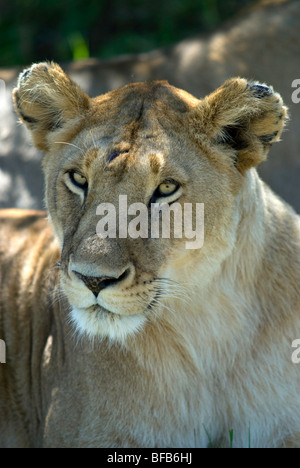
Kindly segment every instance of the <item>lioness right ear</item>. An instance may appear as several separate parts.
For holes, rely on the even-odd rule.
[[[51,137],[54,132],[66,128],[75,127],[77,121],[81,121],[84,115],[88,111],[90,104],[90,99],[63,71],[57,64],[52,62],[35,64],[30,68],[21,73],[19,77],[17,86],[13,91],[13,98],[16,111],[21,120],[28,127],[32,134],[34,142],[37,148],[43,151],[49,150]]]
[[[252,167],[256,166],[265,160],[271,145],[280,139],[288,114],[280,95],[274,91],[272,87],[255,82],[250,82],[240,78],[234,78],[224,83],[221,87],[201,101],[191,112],[189,123],[194,138],[200,142],[203,137],[208,139],[210,145],[230,150],[231,158],[234,164],[241,173]]]

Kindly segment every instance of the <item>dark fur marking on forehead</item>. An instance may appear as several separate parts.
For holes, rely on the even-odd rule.
[[[111,162],[121,154],[124,154],[129,152],[129,150],[124,150],[122,151],[116,151],[112,153],[106,158],[106,162],[109,164]]]

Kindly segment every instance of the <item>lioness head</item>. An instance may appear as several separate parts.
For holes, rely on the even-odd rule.
[[[211,95],[201,100],[162,81],[131,84],[91,100],[55,63],[42,63],[33,66],[21,75],[14,96],[15,107],[20,118],[31,131],[35,145],[46,153],[43,162],[46,185],[46,203],[50,218],[61,247],[61,283],[72,309],[72,317],[78,328],[92,336],[98,336],[121,340],[140,329],[149,321],[156,320],[169,309],[167,303],[183,291],[176,284],[187,285],[197,282],[204,284],[234,248],[238,223],[241,216],[240,195],[252,169],[264,160],[272,143],[279,140],[287,113],[280,96],[267,86],[237,78],[228,81]],[[184,209],[185,204],[204,204],[204,243],[201,249],[187,249],[187,232],[183,231],[182,236],[176,235],[172,223],[169,237],[151,237],[151,203],[165,203],[172,206],[176,202]],[[125,215],[120,205],[121,196],[126,198],[127,206],[144,206],[149,214],[148,235],[134,237],[121,234],[118,220]],[[110,207],[114,207],[116,218],[116,236],[99,235],[97,228],[100,217]],[[191,213],[193,229],[197,225],[196,210]],[[134,213],[129,211],[125,217],[128,223]]]

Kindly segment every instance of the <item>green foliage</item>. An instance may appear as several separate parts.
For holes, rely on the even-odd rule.
[[[230,447],[231,448],[233,448],[233,432],[232,428],[229,432]]]
[[[26,65],[39,60],[76,60],[90,56],[106,58],[125,53],[145,52],[157,48],[170,45],[184,38],[211,30],[230,17],[247,4],[254,0],[63,0],[0,0],[0,66]]]
[[[208,448],[223,448],[220,446],[218,446],[214,444],[209,433],[204,425],[203,426],[204,430],[206,434],[208,441]],[[234,432],[232,428],[230,431],[229,429],[229,448],[234,448],[234,443],[233,445],[234,439]],[[250,426],[249,424],[248,433],[248,448],[251,448],[251,439]]]

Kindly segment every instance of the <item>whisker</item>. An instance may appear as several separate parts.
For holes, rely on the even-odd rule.
[[[188,289],[181,284],[175,281],[169,281],[169,279],[163,278],[156,278],[154,282],[154,291],[159,292],[160,297],[180,300],[185,301],[186,305],[190,305],[191,299]]]
[[[92,132],[92,130],[90,130],[89,133],[90,133],[93,144],[93,146],[95,149],[99,149],[96,145],[94,138],[94,136]]]
[[[63,289],[57,289],[59,288],[52,290],[49,295],[49,301],[51,305],[53,305],[57,303],[61,300],[66,298],[66,295]]]
[[[193,282],[178,283],[177,281],[168,279],[169,278],[157,278],[154,280],[155,286],[161,287],[163,291],[167,290],[171,293],[175,293],[185,297],[190,303],[193,299],[193,295],[197,294],[197,289],[199,285],[199,283]],[[193,290],[190,289],[193,288]]]
[[[156,283],[168,286],[170,288],[174,288],[175,290],[177,289],[190,291],[184,283],[180,283],[174,280],[172,280],[165,278],[155,278],[154,283]],[[187,284],[190,286],[190,283],[185,283]]]
[[[191,300],[190,303],[187,297],[178,295],[170,294],[162,293],[164,294],[159,294],[158,298],[159,297],[163,299],[170,300],[171,300],[175,299],[184,303],[185,303],[186,306],[190,306],[191,304]]]
[[[189,298],[186,291],[178,289],[179,288],[174,289],[166,287],[165,288],[161,286],[156,286],[152,289],[155,291],[165,297],[167,295],[168,295],[172,298]]]
[[[179,283],[178,281],[168,278],[161,277],[163,278],[158,277],[153,280],[155,281],[162,281],[170,284],[174,284],[179,286],[180,287],[184,287],[190,289],[191,286],[195,286],[195,287],[199,286],[199,283],[189,281],[181,282]]]
[[[72,146],[80,150],[81,151],[83,151],[83,149],[74,144],[66,142],[58,142],[60,141],[54,143],[59,144],[63,144],[67,145]]]
[[[174,316],[176,315],[176,312],[174,310],[167,306],[163,303],[157,299],[155,297],[152,302],[154,302],[160,306],[166,309],[167,310]],[[154,309],[156,308],[152,309],[152,310],[156,310]]]

